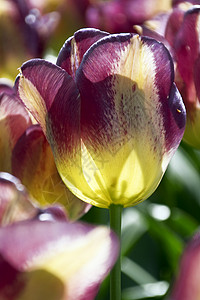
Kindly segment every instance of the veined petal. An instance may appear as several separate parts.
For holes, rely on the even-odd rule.
[[[11,157],[12,151],[18,139],[31,124],[31,121],[29,116],[23,105],[19,102],[17,98],[14,94],[14,90],[10,90],[9,87],[4,87],[4,91],[10,91],[10,93],[3,92],[0,96],[0,171],[11,172]]]
[[[13,176],[8,173],[0,172],[0,223],[2,227],[9,224],[36,216],[38,210],[33,204],[30,197],[25,188],[22,184],[17,178]]]
[[[95,298],[100,284],[112,267],[117,257],[119,248],[116,236],[105,227],[93,227],[82,223],[48,222],[30,221],[32,222],[21,222],[5,228],[0,228],[0,252],[1,258],[0,262],[1,270],[1,275],[9,273],[10,277],[0,276],[0,298],[9,299],[9,295],[13,295],[13,300],[25,300],[29,299],[36,300],[54,300],[58,299],[63,300],[91,300]]]
[[[12,154],[12,173],[21,180],[33,197],[43,206],[54,203],[61,203],[66,209],[70,220],[75,220],[88,211],[91,206],[79,199],[70,192],[63,182],[58,173],[51,148],[44,135],[40,126],[38,125],[33,125],[26,130],[26,131],[20,138],[16,144]]]
[[[126,34],[111,35],[102,39],[90,48],[83,58],[82,62],[77,72],[76,80],[81,96],[81,137],[88,155],[95,164],[93,171],[93,179],[88,184],[96,191],[103,186],[105,190],[105,197],[108,201],[107,206],[112,203],[130,206],[147,198],[154,190],[158,184],[172,156],[179,144],[183,134],[185,125],[185,109],[178,91],[173,83],[174,77],[173,63],[168,51],[162,44],[148,38],[142,38],[137,35]],[[91,164],[82,164],[83,174],[87,173],[91,168]]]
[[[88,49],[89,49],[91,45],[108,34],[108,33],[95,29],[89,28],[85,28],[87,29],[81,29],[74,34],[74,36],[67,39],[65,43],[61,49],[57,59],[57,65],[61,67],[70,75],[74,78],[75,78],[76,72],[82,60],[83,56]]]

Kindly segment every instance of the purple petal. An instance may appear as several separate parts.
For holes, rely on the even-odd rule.
[[[36,60],[31,60],[24,64],[21,69],[22,74],[16,81],[16,86],[18,90],[18,95],[30,111],[41,126],[46,135],[48,140],[53,140],[55,135],[62,148],[66,144],[72,143],[75,148],[76,148],[78,130],[79,130],[79,104],[78,91],[74,82],[70,76],[63,70],[59,67],[44,60],[34,59]],[[62,152],[66,149],[59,149]],[[53,119],[50,123],[47,121]]]
[[[70,75],[74,78],[77,70],[82,60],[83,56],[88,49],[89,49],[91,45],[108,34],[108,33],[100,31],[100,30],[89,28],[85,29],[81,29],[74,34],[74,36],[69,38],[65,43],[59,53],[57,61],[57,65],[61,67]]]
[[[200,292],[199,279],[200,257],[200,237],[199,233],[197,233],[190,243],[189,243],[184,252],[181,260],[179,272],[178,276],[173,287],[170,299],[173,300],[198,300],[199,298]]]
[[[176,8],[175,8],[169,16],[168,23],[167,21],[165,32],[165,37],[171,46],[173,47],[176,40],[176,36],[181,26],[183,19],[184,15],[184,11],[182,9]]]
[[[182,24],[177,34],[176,39],[174,43],[174,48],[176,53],[177,69],[180,75],[181,79],[184,83],[185,87],[185,94],[188,104],[191,102],[195,102],[195,98],[196,94],[194,84],[194,70],[195,62],[198,57],[199,53],[199,43],[198,34],[199,36],[198,21],[199,17],[200,7],[186,11]],[[183,91],[180,89],[181,93]]]

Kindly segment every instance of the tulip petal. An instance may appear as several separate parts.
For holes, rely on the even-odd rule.
[[[19,102],[17,98],[10,90],[10,94],[5,93],[5,92],[1,94],[0,99],[0,170],[6,172],[11,172],[11,154],[14,147],[18,139],[31,124],[31,121],[29,116],[23,105]],[[8,91],[9,87],[7,90]],[[14,93],[14,89],[13,92]]]
[[[0,223],[2,227],[9,224],[36,216],[38,209],[32,204],[31,199],[24,187],[19,180],[15,177],[7,173],[0,172]]]
[[[166,48],[155,40],[130,34],[108,36],[93,45],[85,55],[77,72],[76,80],[81,96],[81,137],[85,148],[96,165],[93,173],[94,180],[89,183],[95,191],[97,184],[107,187],[111,201],[118,204],[122,203],[126,206],[132,205],[147,198],[154,190],[158,184],[173,154],[181,141],[185,125],[185,109],[178,91],[173,83],[174,75],[172,60]],[[83,168],[85,173],[92,167],[85,164]]]
[[[73,193],[81,199],[91,204],[97,203],[90,200],[102,197],[102,202],[105,200],[104,207],[107,205],[104,195],[100,195],[101,191],[100,188],[98,195],[91,189],[87,182],[88,178],[85,178],[82,173],[82,164],[86,162],[81,153],[82,149],[80,126],[80,100],[79,93],[73,80],[66,72],[59,67],[43,60],[36,59],[26,62],[21,69],[21,75],[17,78],[15,86],[19,97],[40,124],[51,146],[59,173],[66,184]],[[82,186],[82,190],[76,187],[80,185]]]
[[[108,34],[108,33],[96,29],[88,28],[86,29],[81,29],[74,34],[74,36],[67,39],[65,43],[61,49],[57,59],[57,65],[61,67],[70,75],[74,78],[77,70],[82,60],[83,56],[88,49],[89,49],[91,45]]]
[[[70,192],[61,179],[56,168],[52,151],[39,125],[33,125],[26,130],[26,131],[20,138],[16,144],[12,154],[12,173],[21,180],[28,190],[29,192],[42,206],[54,203],[62,203],[67,210],[69,219],[72,220],[79,218],[88,211],[91,206],[80,200]]]
[[[0,260],[1,270],[12,268],[11,274],[12,278],[0,279],[0,298],[4,295],[6,291],[13,295],[13,300],[23,300],[27,299],[36,300],[44,300],[42,299],[54,300],[59,299],[66,300],[91,300],[95,298],[100,284],[113,265],[118,255],[118,242],[116,236],[105,227],[93,227],[82,223],[50,222],[30,221],[32,222],[21,222],[9,227],[0,228],[0,254],[3,258]]]
[[[199,24],[200,6],[189,10],[185,13],[182,24],[178,32],[174,43],[174,47],[176,54],[177,65],[177,69],[184,83],[184,91],[180,87],[181,94],[183,91],[185,98],[186,96],[187,101],[186,105],[191,106],[189,105],[196,101],[196,94],[194,82],[194,70],[195,62],[198,57],[199,53]]]

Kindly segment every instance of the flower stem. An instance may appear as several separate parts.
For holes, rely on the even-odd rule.
[[[115,205],[111,204],[109,209],[110,213],[110,227],[117,235],[119,239],[120,245],[120,250],[118,259],[115,264],[110,274],[110,300],[121,300],[121,218],[122,206],[120,205]]]

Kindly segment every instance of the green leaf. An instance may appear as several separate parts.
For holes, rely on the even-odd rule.
[[[129,277],[139,285],[149,283],[155,283],[156,281],[156,280],[152,275],[139,265],[135,262],[131,260],[127,257],[123,257],[122,260],[122,272]]]
[[[151,283],[138,286],[129,288],[123,290],[122,296],[122,300],[136,300],[146,298],[152,298],[165,295],[169,287],[169,284],[165,281],[159,281],[155,283]]]

